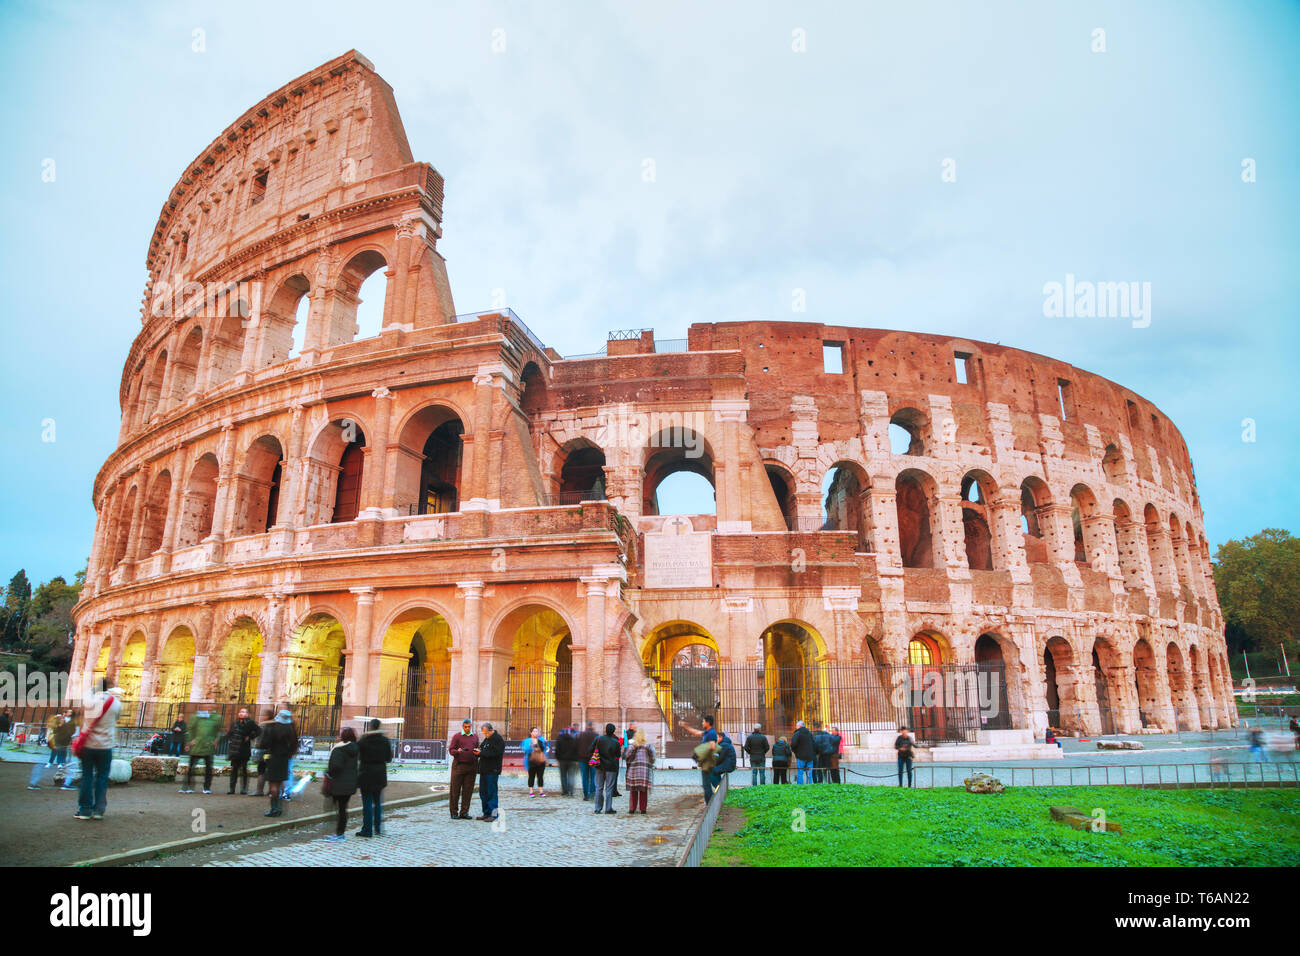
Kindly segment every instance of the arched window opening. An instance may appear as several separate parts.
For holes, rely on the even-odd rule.
[[[256,367],[260,368],[281,363],[298,354],[303,350],[306,337],[310,304],[310,283],[304,275],[298,274],[284,280],[269,301],[264,305],[260,319],[261,328],[260,349]]]
[[[139,553],[142,558],[153,555],[162,545],[172,482],[170,472],[164,470],[153,480],[142,515],[141,543]]]
[[[118,564],[125,558],[130,540],[131,523],[138,488],[133,486],[123,500],[121,506],[118,511],[116,527],[116,538],[113,551],[113,565]]]
[[[717,514],[712,451],[704,437],[684,426],[671,426],[652,436],[646,450],[646,462],[643,473],[643,490],[642,513],[648,515],[691,514]]]
[[[898,410],[890,418],[890,431],[891,454],[921,456],[926,454],[924,436],[929,423],[927,417],[919,409],[909,407]]]
[[[215,387],[231,379],[239,372],[241,367],[246,334],[246,314],[242,315],[238,313],[221,319],[217,325],[211,346],[210,373],[209,385]],[[247,309],[247,304],[240,300],[237,304],[237,308]]]
[[[934,491],[933,480],[923,473],[905,470],[896,480],[896,499],[900,552],[904,568],[932,568],[936,566],[934,543],[932,537],[931,506]]]
[[[605,499],[605,473],[606,457],[601,448],[588,444],[574,446],[564,457],[560,472],[560,504],[572,504],[588,501]]]
[[[525,415],[531,417],[539,413],[547,407],[547,387],[545,375],[535,362],[527,362],[521,374],[521,389],[520,406]]]
[[[159,407],[162,396],[162,390],[168,358],[168,352],[163,349],[152,366],[150,375],[144,386],[144,395],[140,420],[142,426],[150,423]]]
[[[217,489],[218,465],[215,454],[207,453],[196,462],[191,471],[182,500],[178,541],[178,548],[187,548],[198,544],[213,533],[213,508]]]
[[[978,679],[985,685],[980,694],[981,724],[983,729],[1010,729],[1012,725],[1005,659],[1001,645],[995,635],[984,633],[978,638],[974,648]],[[992,693],[984,692],[985,688]]]
[[[451,419],[443,423],[431,432],[424,445],[421,478],[420,514],[455,513],[459,508],[458,487],[463,447],[463,426],[459,419]]]
[[[1040,522],[1041,509],[1051,501],[1046,486],[1040,479],[1031,477],[1024,480],[1021,486],[1021,499],[1022,527],[1026,560],[1030,563],[1044,563],[1048,562],[1047,540]]]
[[[376,250],[367,250],[355,255],[344,267],[332,296],[332,313],[327,320],[324,348],[352,342],[356,339],[378,335],[382,327],[386,286],[386,258]]]
[[[1115,482],[1122,481],[1126,474],[1126,466],[1120,450],[1115,444],[1111,444],[1106,447],[1102,463],[1103,471],[1108,480]]]
[[[1100,557],[1100,547],[1098,542],[1092,542],[1088,540],[1089,535],[1083,521],[1094,516],[1097,510],[1097,503],[1095,497],[1086,485],[1076,484],[1071,492],[1071,516],[1074,554],[1073,559],[1076,563],[1088,563]]]
[[[261,534],[274,526],[277,513],[280,484],[280,464],[283,457],[283,448],[276,437],[267,435],[259,438],[251,445],[245,455],[243,466],[236,475],[234,491],[235,508],[234,535]]]
[[[770,464],[764,467],[766,475],[778,508],[782,515],[787,530],[793,531],[800,530],[797,526],[797,512],[792,480],[783,469]]]
[[[186,334],[174,360],[175,365],[172,375],[172,402],[176,404],[184,403],[197,387],[197,375],[203,341],[203,331],[196,323]]]
[[[985,474],[972,472],[962,479],[962,516],[966,558],[971,570],[994,570],[992,526],[987,503],[993,492],[992,480]]]
[[[869,480],[864,470],[852,463],[842,462],[830,468],[823,479],[823,529],[855,532],[859,538],[855,549],[860,553],[867,553],[870,549],[871,514],[867,499]]]
[[[340,460],[340,472],[338,478],[333,512],[332,523],[341,523],[355,520],[360,510],[360,497],[364,462],[363,441],[359,435],[357,439],[347,444]]]

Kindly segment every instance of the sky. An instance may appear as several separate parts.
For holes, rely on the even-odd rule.
[[[1300,351],[1300,4],[1171,2],[660,3],[484,1],[389,4],[164,3],[0,3],[0,47],[7,62],[0,161],[5,312],[0,313],[0,430],[8,466],[0,470],[0,585],[21,566],[35,583],[83,568],[93,537],[92,481],[118,438],[121,369],[139,325],[147,244],[161,206],[185,166],[240,113],[293,78],[355,47],[393,87],[415,158],[432,163],[447,179],[443,240],[457,312],[507,305],[561,355],[596,351],[611,329],[654,328],[658,338],[683,338],[692,321],[793,320],[947,334],[1042,352],[1125,385],[1154,403],[1178,425],[1191,451],[1211,546],[1273,526],[1298,531],[1296,358]],[[1044,315],[1044,286],[1070,275],[1084,281],[1150,283],[1150,321]]]

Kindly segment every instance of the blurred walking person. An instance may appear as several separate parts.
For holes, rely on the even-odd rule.
[[[562,796],[569,797],[575,793],[575,784],[578,771],[578,758],[579,752],[576,727],[571,727],[562,729],[555,743],[555,755],[559,768],[562,791]]]
[[[596,770],[590,762],[594,752],[595,742],[599,735],[594,728],[593,722],[588,721],[584,730],[578,735],[577,748],[584,800],[594,799]]]
[[[283,816],[282,793],[288,779],[291,756],[296,752],[298,745],[296,730],[289,711],[284,709],[277,713],[271,723],[264,728],[260,740],[266,762],[265,776],[269,791],[270,809],[263,815],[273,817]]]
[[[213,772],[213,760],[220,731],[220,718],[214,713],[204,710],[195,712],[189,723],[186,735],[186,750],[190,756],[184,787],[178,792],[185,793],[193,793],[192,785],[195,766],[199,759],[204,761],[205,767],[202,793],[210,794]]]
[[[329,794],[337,808],[337,814],[335,834],[324,838],[328,842],[341,842],[345,840],[345,835],[348,803],[357,789],[359,760],[359,750],[355,731],[349,726],[341,731],[338,744],[333,747],[330,753],[327,772]]]

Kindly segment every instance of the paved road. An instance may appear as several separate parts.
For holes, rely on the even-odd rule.
[[[501,792],[502,814],[500,824],[451,820],[444,801],[394,811],[384,824],[384,837],[367,839],[354,836],[360,818],[352,820],[346,841],[337,845],[322,838],[333,831],[333,824],[304,827],[267,837],[246,839],[188,851],[138,866],[548,866],[671,866],[676,862],[690,828],[701,818],[703,802],[696,788],[657,785],[651,793],[647,814],[628,815],[626,797],[616,800],[617,814],[596,816],[591,803],[555,795],[529,799],[522,781],[504,779]]]

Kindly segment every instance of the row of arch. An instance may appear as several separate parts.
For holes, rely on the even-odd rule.
[[[263,300],[260,315],[255,317],[247,292],[213,297],[224,315],[188,318],[178,327],[170,352],[166,343],[136,365],[129,385],[123,419],[127,433],[135,432],[154,420],[157,414],[184,404],[189,398],[216,389],[243,370],[251,372],[286,361],[307,348],[325,349],[378,335],[382,329],[388,280],[388,256],[377,248],[370,248],[354,253],[318,294],[305,272],[294,272],[280,280]],[[319,308],[312,308],[317,296],[322,300]],[[201,298],[204,290],[194,283]]]

